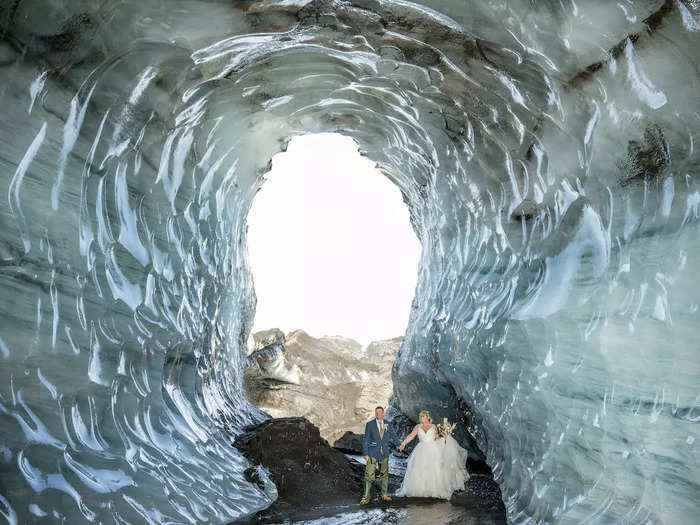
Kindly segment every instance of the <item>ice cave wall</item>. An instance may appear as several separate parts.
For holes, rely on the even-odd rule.
[[[461,411],[495,472],[512,522],[684,522],[699,512],[698,426],[700,359],[697,346],[700,190],[698,186],[698,8],[693,1],[492,2],[375,0],[143,1],[104,2],[23,0],[0,9],[1,126],[0,237],[0,511],[9,523],[49,520],[124,522],[223,522],[269,505],[277,495],[270,482],[262,489],[245,481],[246,462],[230,445],[230,433],[262,417],[244,398],[241,381],[245,345],[256,301],[245,257],[245,217],[270,158],[295,134],[334,130],[351,136],[402,191],[423,248],[418,285],[405,341],[394,367],[395,401],[409,415],[425,408],[450,417]]]

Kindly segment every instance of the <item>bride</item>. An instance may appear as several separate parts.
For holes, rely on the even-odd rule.
[[[401,444],[398,449],[403,450],[408,443],[418,436],[419,442],[408,459],[407,468],[402,484],[396,494],[397,496],[430,497],[449,499],[454,491],[463,489],[466,481],[469,477],[466,467],[466,460],[469,452],[463,448],[450,435],[445,439],[439,436],[437,428],[432,422],[429,411],[421,411],[419,417],[420,422]]]

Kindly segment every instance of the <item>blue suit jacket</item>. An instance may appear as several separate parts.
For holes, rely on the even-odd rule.
[[[376,419],[372,419],[366,423],[363,441],[363,455],[382,461],[388,458],[390,454],[390,443],[398,444],[399,441],[395,434],[390,428],[386,421],[384,421],[385,431],[382,439],[380,435]]]

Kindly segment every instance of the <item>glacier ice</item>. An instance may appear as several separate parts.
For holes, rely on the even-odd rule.
[[[472,432],[495,472],[512,522],[690,522],[700,511],[699,387],[700,367],[697,340],[700,250],[698,164],[698,6],[693,0],[643,0],[632,2],[408,0],[157,0],[112,2],[24,0],[0,9],[0,163],[0,480],[0,512],[7,523],[54,521],[221,523],[268,506],[277,497],[273,484],[251,485],[243,475],[248,462],[230,446],[231,434],[264,417],[242,394],[242,369],[256,302],[246,255],[245,218],[271,158],[296,134],[336,131],[352,137],[402,192],[423,248],[414,303],[405,339],[393,368],[394,400],[408,414],[427,408],[441,415],[468,413]]]

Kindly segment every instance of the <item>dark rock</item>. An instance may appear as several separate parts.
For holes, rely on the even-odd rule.
[[[633,32],[628,34],[605,53],[605,59],[597,61],[589,65],[584,70],[580,71],[564,84],[564,89],[569,90],[594,77],[595,74],[604,69],[605,64],[621,56],[628,42],[635,46],[643,33],[637,32]],[[657,9],[641,22],[641,27],[646,26],[646,34],[650,34],[657,30],[662,23],[673,11],[674,2],[670,0],[665,0]]]
[[[489,470],[489,475],[470,473],[470,477],[465,486],[465,490],[456,492],[452,496],[450,502],[454,505],[472,509],[480,509],[493,511],[503,516],[505,523],[505,518],[506,512],[501,493],[500,488],[491,475]]]
[[[536,203],[529,199],[524,199],[513,211],[511,215],[511,220],[516,222],[525,221],[531,221],[538,213],[538,207]]]
[[[628,150],[626,162],[619,164],[626,176],[619,183],[623,187],[635,182],[653,179],[659,176],[670,161],[670,156],[667,143],[663,132],[657,124],[650,124],[645,127],[643,141],[632,140],[628,142]]]
[[[361,455],[363,451],[363,442],[364,434],[358,434],[348,431],[333,443],[333,448],[347,454],[356,454]]]
[[[277,488],[279,499],[275,506],[286,505],[297,507],[357,499],[361,492],[361,486],[347,458],[340,452],[330,447],[326,441],[321,438],[318,428],[304,418],[292,417],[269,420],[255,427],[247,429],[245,433],[237,437],[234,444],[252,463],[262,465],[269,470],[271,477]]]
[[[466,464],[467,465],[467,469],[470,474],[477,474],[489,477],[493,479],[492,471],[486,462],[475,458],[469,457]]]
[[[248,467],[244,472],[244,476],[247,481],[256,485],[262,490],[264,489],[264,484],[260,476],[259,471],[257,467]]]

